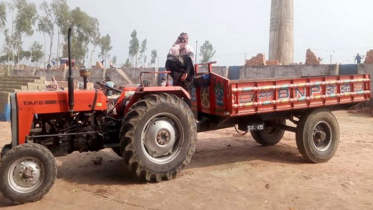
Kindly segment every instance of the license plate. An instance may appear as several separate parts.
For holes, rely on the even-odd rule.
[[[248,125],[248,131],[257,131],[264,130],[264,124],[251,124],[253,125]]]

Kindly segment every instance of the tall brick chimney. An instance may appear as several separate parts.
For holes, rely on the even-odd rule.
[[[271,10],[270,29],[269,60],[277,60],[284,65],[287,65],[294,62],[294,19],[293,4],[293,0],[272,0]]]

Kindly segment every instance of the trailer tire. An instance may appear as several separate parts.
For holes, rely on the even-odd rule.
[[[45,147],[39,144],[27,143],[12,148],[12,149],[3,156],[0,165],[0,190],[4,197],[7,198],[17,205],[40,200],[50,190],[53,185],[57,175],[57,166],[53,154]]]
[[[301,117],[299,123],[297,127],[296,138],[297,147],[302,155],[308,162],[315,163],[319,163],[326,162],[331,159],[334,155],[338,147],[340,134],[338,122],[333,114],[329,110],[324,108],[314,110],[310,111]]]
[[[286,125],[286,119],[282,118],[281,119],[277,119],[269,122],[265,122],[265,126],[264,130],[258,131],[251,131],[251,134],[254,140],[258,143],[264,146],[273,146],[277,144],[283,137],[285,130],[277,128],[271,125],[281,124],[279,125]]]
[[[158,181],[174,179],[191,160],[191,158],[194,153],[197,140],[197,127],[195,118],[189,106],[181,99],[174,95],[164,93],[159,95],[151,94],[134,104],[124,118],[120,133],[121,145],[121,150],[123,153],[123,157],[129,169],[138,177],[150,181]]]

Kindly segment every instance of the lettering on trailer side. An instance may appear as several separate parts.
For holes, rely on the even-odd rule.
[[[318,92],[320,95],[321,89],[321,87],[319,86],[312,86],[311,89],[311,96],[314,96],[315,93],[315,96]]]
[[[328,95],[336,93],[335,90],[336,92],[336,85],[335,84],[333,85],[327,85],[326,88],[326,94]]]
[[[306,95],[306,87],[303,87],[301,90],[298,86],[295,90],[295,94],[296,96],[295,97],[299,98],[307,96]]]
[[[278,98],[281,99],[289,98],[290,97],[289,90],[288,88],[285,89],[284,87],[283,89],[279,89],[278,92]]]
[[[261,100],[263,99],[268,100],[272,99],[274,91],[261,91],[263,92],[259,92],[259,96],[258,99]]]
[[[344,84],[340,86],[340,92],[342,93],[346,93],[351,92],[351,88],[350,84]]]

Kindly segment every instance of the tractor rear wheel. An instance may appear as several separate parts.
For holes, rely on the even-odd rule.
[[[54,156],[48,149],[41,145],[30,143],[26,143],[15,147],[8,151],[3,157],[0,164],[0,190],[4,197],[5,197],[17,204],[21,204],[40,200],[52,187],[56,178],[57,172],[57,167]]]
[[[121,150],[125,161],[130,170],[138,177],[142,178],[148,181],[154,181],[169,180],[175,177],[190,162],[191,158],[194,153],[197,140],[197,128],[194,116],[189,106],[181,99],[174,95],[165,93],[158,95],[150,95],[146,97],[133,105],[125,117],[121,130]]]
[[[277,144],[283,137],[285,131],[282,129],[277,128],[276,125],[286,125],[286,119],[276,119],[276,120],[265,122],[265,125],[264,130],[258,131],[251,131],[251,134],[254,140],[258,143],[264,146],[273,146]]]

